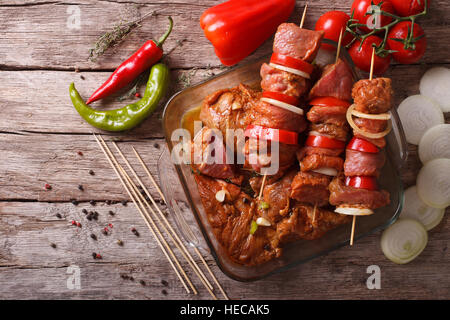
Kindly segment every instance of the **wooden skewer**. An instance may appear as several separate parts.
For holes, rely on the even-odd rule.
[[[336,59],[335,63],[337,63],[339,59],[340,55],[342,41],[343,35],[343,29],[341,29],[339,38],[337,50]]]
[[[146,194],[152,202],[153,205],[157,210],[161,217],[158,217],[146,199],[141,195],[143,202],[147,205],[148,209],[152,212],[156,219],[158,223],[162,225],[163,230],[167,233],[176,246],[181,252],[184,258],[185,258],[196,274],[207,287],[211,290],[213,290],[213,287],[204,274],[193,259],[191,255],[187,249],[184,244],[170,225],[167,220],[168,219],[163,219],[166,224],[162,224],[161,220],[164,216],[157,205],[153,198],[129,162],[123,154],[115,142],[113,144],[119,154],[127,166]],[[170,232],[166,229],[169,228]]]
[[[263,178],[261,186],[260,191],[258,198],[258,200],[261,200],[263,193],[265,183],[267,175],[267,173],[265,173]]]
[[[352,227],[351,231],[350,246],[352,246],[354,242],[354,238],[356,221],[356,216],[353,216]],[[370,76],[369,79],[372,80],[373,80],[374,63],[375,55],[375,47],[373,47],[371,62],[370,72]]]
[[[149,178],[157,190],[162,199],[166,204],[167,202],[163,193],[160,188],[157,184],[153,177],[148,168],[139,154],[133,146],[132,148],[136,156],[146,172]]]
[[[195,252],[200,259],[210,275],[211,276],[221,292],[223,296],[227,301],[229,298],[221,285],[209,266],[208,265],[200,252],[194,245],[193,247]],[[168,221],[155,202],[153,198],[146,187],[141,184],[144,190],[147,195],[151,200],[153,204],[156,208],[162,219],[167,225],[170,230],[174,233],[174,236],[179,239],[178,235],[173,229]],[[133,151],[134,151],[136,156],[144,169],[150,177],[153,184],[156,189],[159,190],[161,189],[151,175],[146,165],[142,160],[138,152],[132,146]]]
[[[317,205],[317,204],[316,202],[313,210],[313,222],[312,220],[313,224],[314,224],[316,220]]]
[[[145,209],[136,193],[135,193],[134,189],[129,187],[127,182],[125,182],[123,176],[122,178],[123,171],[101,136],[100,137],[100,141],[94,133],[94,136],[107,159],[113,169],[133,202],[144,220],[155,239],[185,288],[188,293],[191,293],[180,273],[181,272],[186,280],[189,284],[194,294],[198,293],[187,275],[179,263],[177,258],[175,256],[165,240],[159,232],[160,239],[157,234],[159,230],[156,227],[154,230],[153,224],[150,224],[149,220],[147,220],[145,213],[144,214]],[[172,258],[177,266],[178,270],[172,262]],[[171,259],[169,256],[170,253]]]
[[[303,28],[305,20],[307,10],[308,6],[308,3],[306,3],[305,6],[302,17],[300,25],[300,28]]]

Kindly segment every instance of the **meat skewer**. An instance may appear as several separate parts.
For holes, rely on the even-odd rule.
[[[389,204],[389,192],[378,189],[376,179],[379,175],[379,170],[384,166],[385,158],[382,149],[385,145],[384,136],[390,132],[390,125],[388,121],[390,117],[386,112],[391,108],[392,92],[390,79],[384,78],[373,79],[374,50],[372,57],[371,71],[369,79],[358,81],[354,86],[352,92],[354,103],[347,111],[347,120],[354,131],[354,137],[346,147],[346,160],[344,166],[344,174],[335,178],[330,185],[330,204],[337,206],[335,212],[353,216],[352,230],[351,234],[350,245],[353,245],[356,216],[370,215],[374,213],[373,210]],[[352,120],[355,115],[357,120]]]

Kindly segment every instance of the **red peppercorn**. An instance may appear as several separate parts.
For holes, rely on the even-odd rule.
[[[135,95],[135,97],[140,98],[141,96],[139,92],[138,91]]]
[[[76,153],[80,156],[83,156],[83,152],[79,151]]]
[[[52,188],[50,184],[45,184],[45,189],[47,190],[51,190]]]
[[[110,223],[107,225],[111,228],[113,228],[113,225]]]
[[[80,228],[82,227],[81,223],[77,222],[76,221],[76,226]]]
[[[96,259],[102,259],[102,256],[101,255],[97,253],[96,255]]]
[[[72,225],[76,225],[76,221],[72,220],[71,223]]]

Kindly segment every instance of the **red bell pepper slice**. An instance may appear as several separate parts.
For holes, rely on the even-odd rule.
[[[305,73],[310,74],[313,72],[314,68],[312,65],[302,60],[294,58],[289,56],[276,53],[273,53],[270,62],[276,64],[280,65],[297,70],[301,71]]]
[[[330,138],[323,136],[319,136],[309,135],[307,139],[305,145],[306,143],[306,146],[322,148],[331,149],[344,149],[345,147],[345,142],[335,139]]]
[[[271,141],[277,141],[285,144],[294,145],[298,144],[298,133],[290,131],[285,130],[268,128],[256,125],[248,125],[245,131],[245,136],[251,138],[264,140]]]
[[[300,104],[300,100],[295,97],[283,94],[278,92],[274,92],[264,91],[262,95],[265,98],[273,99],[279,101],[286,103],[290,105],[297,106]]]
[[[339,106],[346,107],[346,108],[350,107],[351,103],[332,97],[321,97],[311,100],[309,104],[313,106],[321,106],[328,107]]]
[[[346,177],[346,185],[349,186],[360,189],[372,190],[377,190],[378,188],[377,182],[375,177],[365,176],[354,176],[352,177]]]
[[[213,44],[216,54],[224,65],[231,66],[237,63],[252,53],[277,31],[278,26],[289,18],[295,7],[295,0],[230,0],[207,9],[200,18],[200,25],[204,32],[207,39]]]
[[[347,144],[347,149],[363,152],[372,153],[378,153],[379,151],[378,147],[373,144],[370,142],[360,138],[355,137],[354,136],[348,145]]]

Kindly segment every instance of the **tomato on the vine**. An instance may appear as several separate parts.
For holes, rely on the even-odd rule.
[[[395,10],[400,16],[405,17],[418,14],[424,11],[425,5],[425,0],[390,0],[390,1],[394,7]],[[429,8],[431,1],[431,0],[427,0],[427,5]]]
[[[348,51],[353,61],[358,68],[366,72],[370,72],[372,53],[373,49],[373,45],[379,46],[383,40],[377,36],[373,35],[366,38],[360,49],[361,40],[356,40],[352,45]],[[387,71],[389,67],[391,58],[391,54],[386,54],[386,57],[381,57],[375,54],[374,63],[374,75],[380,75]],[[388,44],[385,47],[386,51],[388,48]]]
[[[329,11],[322,15],[318,20],[315,27],[315,30],[323,30],[325,33],[324,38],[338,42],[340,35],[341,29],[345,33],[347,23],[350,18],[351,17],[344,12],[340,11]],[[345,46],[350,43],[353,38],[351,34],[347,32],[344,36],[342,40],[342,46]],[[322,48],[326,50],[332,51],[336,50],[334,46],[327,44],[322,44]]]
[[[367,25],[359,28],[362,32],[369,32],[376,28],[380,28],[387,25],[392,22],[392,18],[387,16],[381,15],[380,11],[382,10],[391,14],[395,14],[394,6],[392,4],[389,0],[355,0],[352,5],[351,9],[351,13],[353,13],[353,18],[359,23]],[[376,13],[372,15],[366,14],[373,11]]]
[[[403,21],[393,27],[388,34],[388,38],[387,42],[391,50],[396,50],[392,54],[393,58],[398,62],[402,64],[410,64],[419,61],[425,53],[427,45],[427,41],[423,29],[418,24],[414,23],[412,40],[408,43],[407,39],[412,26],[411,21]],[[399,41],[394,39],[399,39]]]

